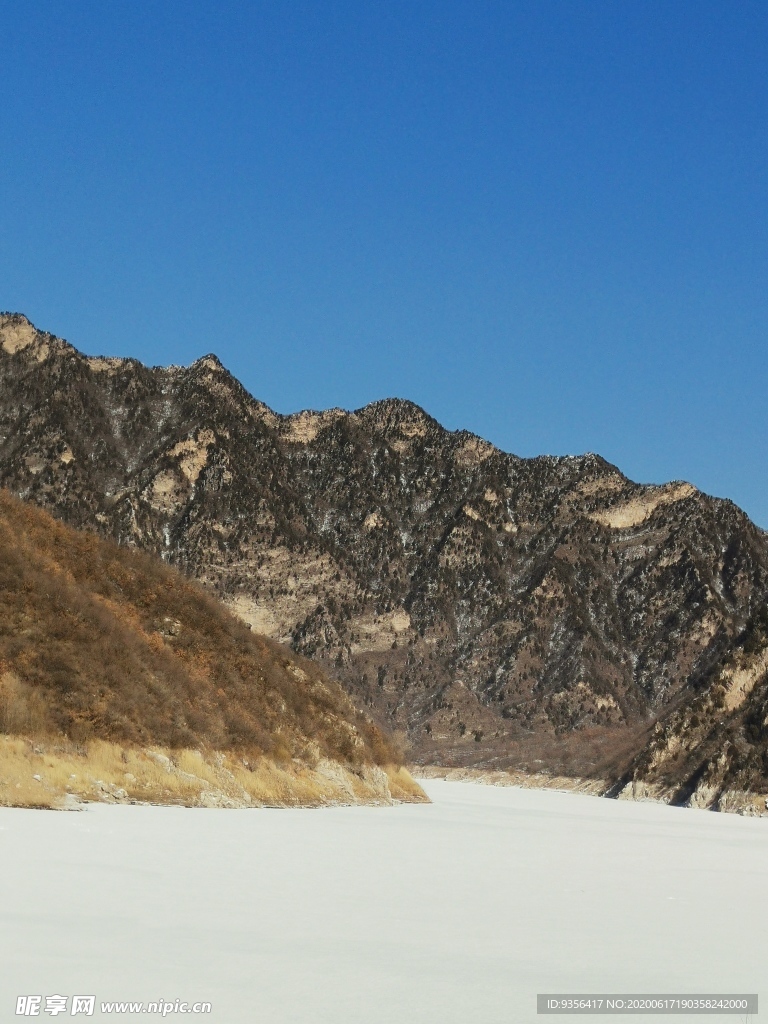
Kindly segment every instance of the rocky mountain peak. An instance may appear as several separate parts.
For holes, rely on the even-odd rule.
[[[38,331],[28,318],[21,313],[5,312],[0,314],[0,346],[3,352],[11,356],[23,353],[26,358],[30,357],[39,362],[44,361],[54,351],[62,353],[68,350],[74,351],[66,342],[49,334]]]

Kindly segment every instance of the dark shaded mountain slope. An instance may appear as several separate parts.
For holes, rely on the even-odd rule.
[[[211,355],[187,367],[147,368],[132,360],[85,357],[61,340],[38,332],[21,316],[6,315],[0,322],[0,483],[72,523],[151,551],[202,580],[254,626],[327,665],[376,716],[407,736],[414,760],[620,775],[653,737],[656,723],[700,696],[765,605],[768,592],[768,546],[765,537],[733,503],[708,497],[686,483],[638,486],[598,456],[519,459],[466,432],[448,432],[414,404],[395,400],[378,402],[352,413],[336,410],[279,416],[251,397]]]

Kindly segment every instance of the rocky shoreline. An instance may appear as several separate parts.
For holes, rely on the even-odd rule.
[[[531,774],[520,771],[489,770],[465,767],[411,766],[410,771],[415,779],[441,779],[504,787],[516,787],[530,789],[549,789],[623,800],[646,801],[669,804],[674,794],[662,786],[654,786],[641,781],[613,784],[606,780],[551,775],[543,772]],[[697,809],[705,809],[751,817],[768,817],[768,799],[765,795],[737,790],[721,790],[716,788],[698,787],[682,806]]]

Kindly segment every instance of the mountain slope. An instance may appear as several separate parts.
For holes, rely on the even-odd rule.
[[[351,413],[338,410],[279,416],[250,396],[211,355],[187,367],[147,368],[132,360],[85,357],[60,339],[38,332],[20,315],[0,319],[0,483],[72,523],[159,554],[203,581],[255,627],[324,663],[381,722],[401,731],[417,761],[536,768],[618,778],[652,739],[655,724],[697,696],[767,601],[768,547],[764,534],[732,503],[708,497],[686,483],[641,487],[597,456],[519,459],[466,432],[449,432],[412,403],[387,399]]]
[[[249,764],[261,762],[315,768],[321,761],[338,773],[358,771],[362,780],[376,764],[391,764],[398,759],[388,739],[355,709],[347,696],[313,664],[251,631],[201,588],[155,558],[69,528],[43,512],[0,491],[0,733],[32,737],[38,743],[62,741],[68,751],[98,740],[122,747],[232,753]]]
[[[656,724],[645,745],[634,757],[628,769],[612,788],[612,795],[634,798],[650,797],[688,806],[763,813],[768,809],[768,609],[764,606],[747,624],[742,632],[707,674],[695,682]]]

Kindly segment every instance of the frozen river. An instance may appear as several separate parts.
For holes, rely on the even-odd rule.
[[[167,1020],[193,1019],[228,1024],[503,1024],[536,1020],[536,992],[756,992],[768,996],[768,821],[552,792],[494,788],[457,782],[427,781],[433,805],[312,810],[220,810],[92,805],[79,814],[0,809],[0,1021],[15,1019],[17,995],[40,995],[43,1021],[46,996],[65,996],[86,995],[97,997],[93,1020],[152,1020],[161,1015],[101,1014],[101,1001],[210,1001],[212,1013],[198,1016],[170,1013]],[[744,1016],[643,1017],[631,1020],[743,1020]],[[617,1020],[585,1016],[539,1020]]]

